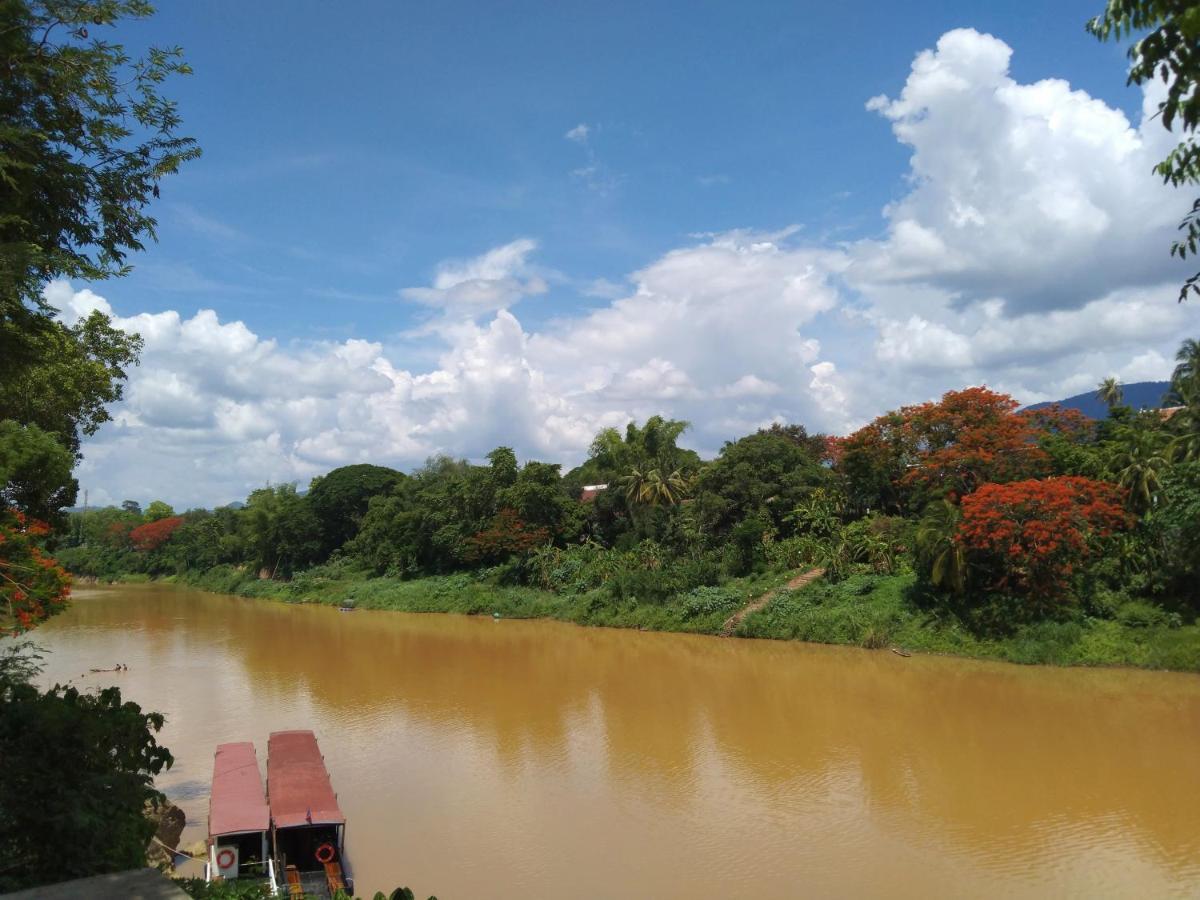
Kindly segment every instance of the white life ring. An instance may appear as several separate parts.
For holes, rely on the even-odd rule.
[[[231,848],[223,848],[218,852],[216,857],[217,865],[219,870],[225,870],[233,866],[236,861],[236,854]]]

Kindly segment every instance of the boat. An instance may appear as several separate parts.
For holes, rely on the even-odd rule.
[[[270,818],[254,746],[249,742],[219,744],[214,755],[213,778],[209,809],[207,851],[205,865],[205,881],[253,880],[268,885],[273,896],[278,890],[273,860],[268,845]]]
[[[290,897],[333,897],[340,889],[353,896],[353,878],[345,847],[346,820],[340,808],[314,734],[306,730],[271,732],[268,741],[267,776],[267,803],[269,810],[273,870]]]

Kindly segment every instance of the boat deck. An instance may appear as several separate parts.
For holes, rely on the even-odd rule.
[[[330,887],[329,880],[325,872],[299,872],[291,868],[286,874],[284,881],[288,898],[318,898],[318,900],[331,900],[334,894]]]

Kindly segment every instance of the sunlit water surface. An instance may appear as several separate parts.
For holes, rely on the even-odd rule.
[[[582,628],[563,624],[297,607],[159,586],[80,589],[70,610],[35,632],[49,654],[44,679],[95,687],[117,683],[128,698],[167,715],[161,738],[176,758],[158,785],[189,814],[185,843],[204,837],[213,750],[220,741],[253,740],[264,765],[267,734],[275,729],[310,728],[316,732],[348,821],[348,845],[362,895],[404,884],[440,898],[707,897],[1194,897],[1200,895],[1200,676],[1159,673],[1030,668],[806,645]],[[121,662],[129,672],[82,675]]]

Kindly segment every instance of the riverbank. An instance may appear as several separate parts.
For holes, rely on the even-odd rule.
[[[562,594],[530,587],[500,585],[467,573],[409,579],[379,577],[345,566],[320,566],[286,582],[259,578],[249,571],[221,565],[211,570],[160,579],[214,592],[294,603],[316,603],[360,609],[490,615],[506,618],[550,618],[582,625],[719,635],[732,616],[769,594],[769,601],[738,620],[732,634],[737,637],[803,641],[1007,661],[1012,663],[1072,666],[1116,666],[1200,672],[1200,626],[1126,614],[1111,619],[1088,616],[1022,625],[1001,636],[981,636],[948,611],[923,608],[915,601],[915,576],[856,574],[836,584],[819,577],[792,591],[786,587],[797,572],[768,572],[695,589],[658,604],[615,599],[604,588],[576,594]],[[146,575],[133,575],[121,580],[148,581]]]

